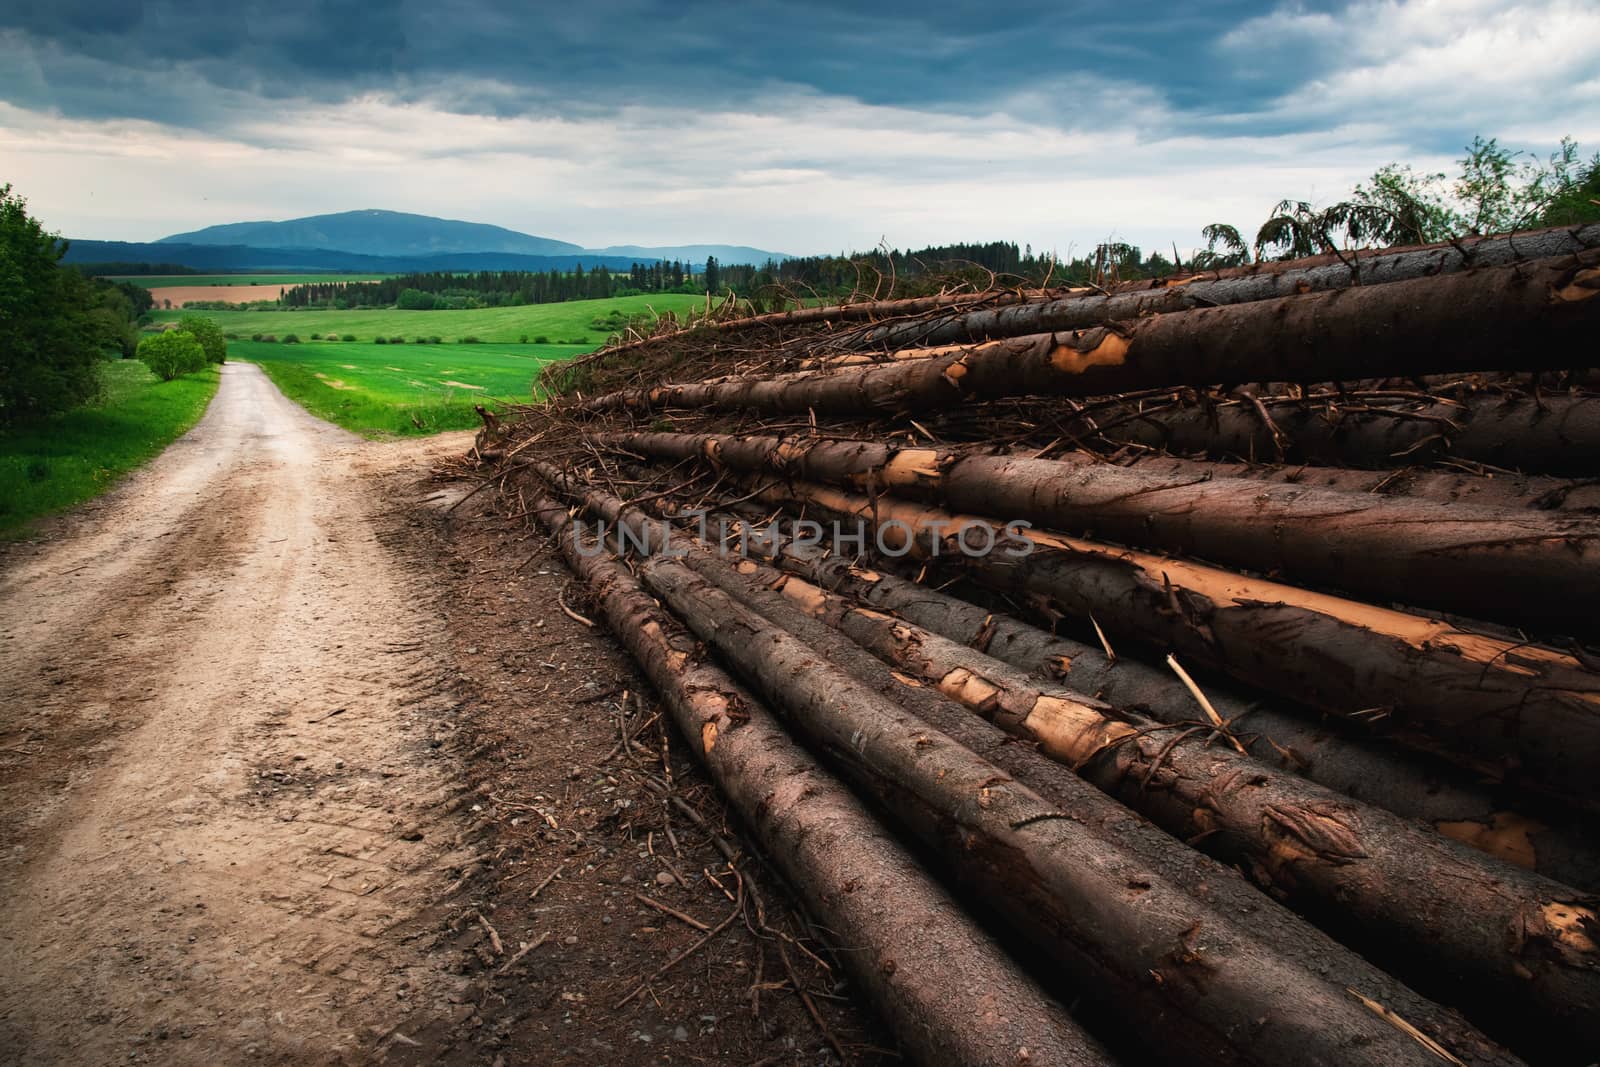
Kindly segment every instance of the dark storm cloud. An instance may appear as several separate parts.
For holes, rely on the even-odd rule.
[[[74,118],[137,117],[207,127],[226,124],[227,93],[334,101],[378,89],[405,98],[427,97],[459,110],[502,115],[607,108],[633,103],[700,108],[733,108],[769,93],[800,89],[913,108],[981,113],[1000,102],[1037,93],[1048,100],[1057,85],[1134,84],[1153,87],[1172,107],[1195,118],[1241,111],[1282,91],[1316,67],[1314,48],[1255,55],[1215,47],[1222,34],[1271,5],[1234,0],[1186,5],[1133,0],[1123,3],[922,3],[758,2],[742,4],[607,2],[545,7],[482,2],[428,4],[394,0],[314,0],[233,5],[166,0],[130,4],[123,0],[27,0],[0,10],[5,58],[26,57],[0,76],[0,98],[25,107],[58,109]],[[1038,118],[1068,126],[1080,118],[1069,96],[1038,107]]]

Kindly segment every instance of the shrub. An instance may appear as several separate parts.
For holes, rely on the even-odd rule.
[[[428,338],[423,336],[417,336],[412,343],[425,345],[429,343]]]
[[[478,337],[469,335],[459,339],[457,343],[464,344],[476,344],[481,343]]]
[[[357,339],[355,335],[347,333],[341,336],[340,340],[346,342],[355,342]]]
[[[282,344],[298,344],[300,341],[299,337],[293,333],[289,333],[283,336]]]
[[[384,345],[388,343],[386,338],[382,335],[375,337],[374,342],[375,344]]]
[[[181,375],[204,369],[207,363],[206,351],[195,337],[185,331],[173,331],[147,336],[138,344],[137,357],[148,366],[151,371],[164,381],[169,381]]]
[[[264,343],[275,343],[279,340],[275,334],[263,334],[260,339]]]
[[[177,329],[194,337],[201,345],[208,362],[223,364],[226,358],[227,341],[220,327],[209,318],[197,315],[185,315],[180,318]]]
[[[406,343],[403,336],[394,336],[390,338],[389,343],[398,345]]]
[[[537,335],[534,339],[533,343],[542,345],[551,343],[549,337],[546,335]]]
[[[437,335],[431,335],[429,339],[429,343],[436,344],[442,343],[442,338]]]
[[[519,339],[519,343],[525,344],[529,343],[529,336],[526,334],[522,334]]]
[[[252,334],[250,338],[251,342],[262,342],[264,334],[258,332]]]

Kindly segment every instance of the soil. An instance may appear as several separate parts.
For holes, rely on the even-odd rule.
[[[263,284],[253,285],[175,286],[152,289],[151,292],[159,307],[181,308],[192,302],[219,301],[233,303],[242,303],[264,300],[276,301],[285,289],[293,288],[293,284]]]
[[[227,364],[216,400],[198,427],[123,486],[0,559],[0,1025],[0,1061],[38,1063],[816,1063],[884,1058],[890,1040],[854,999],[835,961],[734,826],[614,641],[566,613],[583,613],[562,568],[523,527],[493,514],[505,504],[429,474],[434,463],[463,453],[466,434],[397,443],[368,443],[305,414],[248,364]],[[667,779],[699,818],[669,807],[645,782]],[[760,886],[766,923],[749,906],[740,884]],[[712,845],[716,833],[738,852],[732,866]],[[804,986],[821,1026],[793,989]]]

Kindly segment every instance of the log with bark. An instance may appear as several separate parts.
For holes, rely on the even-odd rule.
[[[851,950],[840,955],[910,1054],[923,1061],[1011,1067],[1026,1055],[1042,1062],[1087,1065],[1110,1063],[1107,1053],[1001,951],[835,779],[787,737],[762,704],[701,655],[697,645],[611,556],[577,540],[565,506],[549,499],[535,499],[531,511],[556,540],[570,567],[585,580],[611,627],[658,690],[679,727],[733,807],[807,903],[807,908]]]
[[[1600,841],[1567,812],[1515,802],[1479,779],[1457,768],[1342,731],[1310,709],[1248,699],[1208,679],[1203,692],[1235,737],[1256,759],[1299,774],[1351,798],[1382,807],[1497,858],[1589,892],[1600,890]],[[1135,708],[1165,723],[1192,723],[1197,713],[1195,697],[1171,671],[1153,667],[1125,655],[1111,660],[1102,649],[1054,635],[1032,625],[884,571],[860,566],[826,548],[785,538],[746,537],[738,517],[718,515],[705,525],[734,544],[820,587],[904,619],[1044,679],[1054,680],[1115,705]]]
[[[866,543],[880,542],[889,552],[952,560],[986,584],[1038,598],[1052,608],[1164,649],[1247,683],[1352,720],[1382,725],[1388,736],[1448,757],[1472,769],[1596,808],[1600,803],[1593,767],[1600,766],[1600,674],[1570,653],[1460,628],[1449,623],[1200,565],[1037,530],[1020,530],[980,516],[959,515],[886,496],[866,497],[799,481],[758,486],[756,497],[768,503],[800,508],[864,529]]]
[[[1050,682],[1041,682],[983,653],[881,612],[855,608],[846,599],[747,559],[730,566],[701,544],[681,554],[684,565],[792,634],[794,609],[826,622],[890,665],[1039,748],[1183,840],[1202,841],[1206,851],[1246,866],[1265,887],[1402,977],[1484,1011],[1511,1009],[1520,1020],[1516,1035],[1524,1047],[1549,1031],[1575,1033],[1577,1045],[1600,1044],[1600,1019],[1584,1007],[1600,997],[1600,962],[1584,931],[1597,922],[1599,899],[1503,863],[1396,817],[1212,743],[1209,728],[1189,720],[1164,729],[1135,709],[1117,708]],[[663,553],[681,550],[667,525],[611,497],[595,493],[588,501],[610,520],[630,527],[633,542]],[[845,657],[812,634],[807,642],[835,664]],[[1523,931],[1519,942],[1507,943],[1505,930]]]
[[[1303,967],[1342,988],[1384,987],[1383,999],[1466,1061],[1504,1055],[1455,1018],[1251,893],[1241,882],[1151,829],[1143,834],[1119,806],[1036,753],[998,740],[1005,735],[935,692],[892,674],[858,647],[832,647],[813,633],[804,640],[731,598],[705,576],[732,572],[708,554],[690,551],[678,559],[670,530],[606,493],[584,489],[559,471],[542,471],[560,489],[627,531],[624,541],[656,550],[638,566],[642,579],[733,667],[838,761],[842,772],[901,816],[909,827],[956,860],[956,874],[1023,931],[1041,939],[1084,985],[1084,995],[1129,1023],[1152,1026],[1153,1051],[1168,1050],[1186,1033],[1198,1057],[1227,1056],[1208,1027],[1233,1027],[1233,965],[1249,959],[1265,979]],[[1210,930],[1202,989],[1159,966],[1156,984],[1127,978],[1149,964],[1146,952],[1169,950],[1171,930]],[[1242,1043],[1237,1054],[1252,1062],[1285,1035],[1257,1033]],[[838,670],[852,652],[867,662],[876,685]],[[1257,957],[1256,927],[1271,930],[1271,959]],[[776,600],[779,608],[845,645],[849,642]],[[1000,843],[988,836],[1006,829],[1039,832]],[[1286,1021],[1299,1011],[1282,1005],[1266,1017]],[[1233,913],[1250,914],[1251,932],[1234,927]],[[1314,1059],[1324,1055],[1322,1042],[1301,1053]],[[1059,859],[1073,868],[1072,878],[1052,866]],[[1212,1004],[1200,1019],[1196,995]],[[1115,874],[1135,880],[1131,895]],[[1288,998],[1321,995],[1302,987]],[[1165,878],[1198,884],[1184,890]],[[1284,995],[1255,989],[1251,997]],[[909,708],[925,723],[904,717]]]
[[[679,461],[696,459],[749,474],[774,474],[936,503],[950,510],[1003,517],[1122,544],[1173,553],[1386,601],[1394,600],[1556,633],[1592,635],[1600,626],[1592,606],[1600,601],[1600,522],[1587,518],[1516,512],[1217,478],[1165,477],[1136,469],[908,446],[869,440],[714,434],[624,433],[598,435],[595,442],[632,453]]]
[[[1431,470],[1419,467],[1379,470],[1289,464],[1204,461],[1176,457],[1157,449],[1130,449],[1108,462],[1169,478],[1225,477],[1361,494],[1416,498],[1444,503],[1461,503],[1494,508],[1586,512],[1600,511],[1600,480],[1523,475],[1504,471]],[[1056,458],[1086,464],[1107,462],[1100,456],[1074,452]]]
[[[1457,274],[1160,315],[1070,333],[1029,335],[992,343],[980,352],[838,370],[776,380],[758,378],[713,384],[683,383],[617,391],[574,406],[579,412],[646,411],[669,407],[740,409],[773,413],[856,414],[934,410],[988,398],[1024,395],[1101,395],[1153,387],[1260,381],[1324,381],[1470,370],[1544,369],[1582,362],[1600,320],[1600,250],[1509,267],[1475,269]]]
[[[1437,276],[1475,268],[1506,265],[1600,248],[1600,224],[1512,235],[1474,238],[1422,247],[1352,252],[1151,281],[1136,289],[1126,285],[1092,296],[1071,294],[1053,299],[969,310],[959,314],[920,317],[911,322],[888,323],[857,334],[854,339],[863,347],[898,348],[915,344],[930,345],[972,342],[1026,334],[1090,328],[1114,320],[1214,306],[1238,304],[1306,293]]]
[[[1600,398],[1589,396],[1515,397],[1480,396],[1461,402],[1418,404],[1263,402],[1270,426],[1253,404],[1193,405],[1125,418],[1103,435],[1111,441],[1136,444],[1182,454],[1267,460],[1275,456],[1281,442],[1285,456],[1294,463],[1374,469],[1454,460],[1488,464],[1503,470],[1592,478],[1600,448]]]

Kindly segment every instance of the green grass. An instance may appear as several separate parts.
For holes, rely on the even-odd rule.
[[[377,280],[392,276],[385,274],[280,274],[259,273],[255,274],[231,274],[159,276],[147,275],[107,276],[119,281],[125,281],[146,288],[227,285],[293,285],[326,282],[351,282]]]
[[[102,364],[102,396],[96,401],[62,414],[0,430],[0,538],[24,537],[28,525],[35,519],[81,503],[109,489],[120,476],[153,458],[200,419],[219,384],[217,367],[162,383],[139,361],[119,360]]]
[[[229,358],[256,362],[286,395],[317,416],[368,437],[413,436],[481,425],[473,405],[530,401],[534,377],[547,362],[569,358],[585,349],[580,346],[547,345],[445,344],[438,345],[307,342],[294,344],[236,341],[229,344]]]
[[[370,342],[377,336],[404,336],[408,342],[419,336],[438,336],[449,342],[473,335],[486,342],[515,343],[524,335],[531,339],[543,335],[553,342],[580,341],[594,347],[605,341],[606,333],[590,326],[591,320],[604,317],[614,308],[629,316],[671,310],[681,313],[692,307],[704,307],[704,297],[681,294],[655,294],[646,296],[460,311],[347,310],[257,311],[165,311],[152,313],[157,321],[175,320],[185,313],[198,313],[213,318],[227,332],[245,338],[257,333],[279,336],[294,332],[304,341],[311,334],[353,334],[361,342]]]

